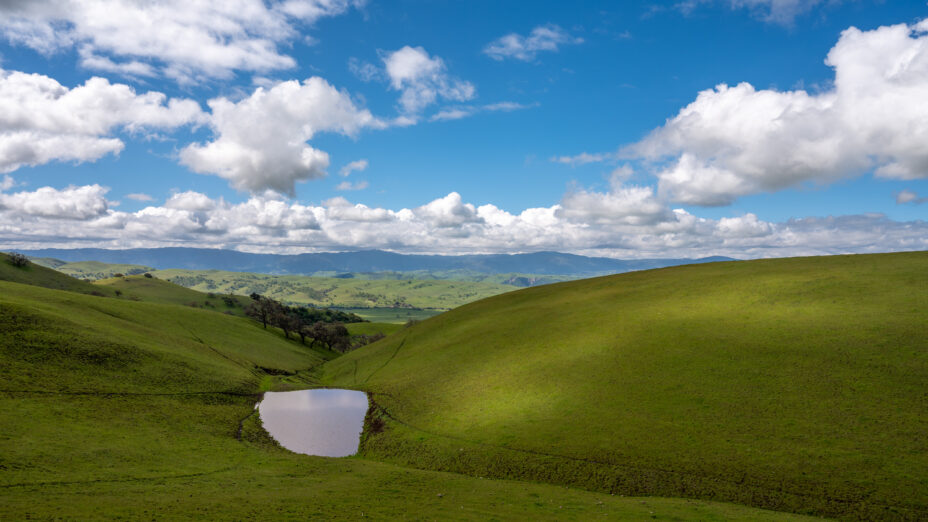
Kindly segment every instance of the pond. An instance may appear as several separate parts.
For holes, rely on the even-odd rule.
[[[259,414],[265,429],[285,448],[298,453],[332,457],[341,457],[355,454],[358,449],[364,418],[369,405],[365,392],[336,389],[315,389],[286,392],[266,392],[258,406]]]

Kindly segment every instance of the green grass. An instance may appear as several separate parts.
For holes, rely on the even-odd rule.
[[[400,325],[404,324],[411,320],[415,321],[419,321],[430,318],[443,312],[439,310],[428,310],[401,308],[337,308],[343,311],[353,313],[368,321],[382,323],[388,323]]]
[[[131,299],[135,298],[147,302],[182,305],[201,308],[238,315],[244,315],[244,309],[251,301],[250,297],[237,295],[226,296],[233,298],[233,306],[228,305],[220,294],[199,292],[154,277],[148,278],[141,275],[134,275],[121,277],[102,279],[94,283],[95,286],[122,291],[122,297]]]
[[[109,296],[115,296],[114,291],[103,288],[98,288],[91,284],[46,267],[31,262],[24,266],[20,267],[13,266],[7,254],[0,253],[0,281],[7,281],[33,285],[41,287],[89,294],[94,292],[99,293],[104,293]]]
[[[86,278],[94,280],[110,278],[117,274],[130,275],[139,275],[144,273],[153,271],[153,268],[141,265],[127,264],[113,264],[94,261],[86,261],[66,263],[61,263],[57,260],[45,258],[34,259],[35,262],[77,278]]]
[[[349,323],[345,325],[351,335],[371,335],[379,333],[386,335],[392,334],[403,329],[403,325],[395,323],[373,322],[363,322],[359,323]]]
[[[309,305],[320,307],[361,309],[378,308],[398,308],[401,312],[405,308],[447,310],[466,303],[513,290],[512,286],[492,283],[434,280],[367,280],[245,273],[210,270],[191,270],[169,269],[152,272],[154,276],[182,286],[203,292],[228,293],[247,295],[255,292],[286,303]]]
[[[406,468],[362,458],[333,459],[298,455],[279,449],[261,428],[253,407],[260,391],[312,387],[315,383],[312,370],[334,354],[309,349],[247,319],[181,306],[93,296],[0,281],[0,519],[240,519],[323,518],[515,519],[586,520],[599,517],[628,520],[721,520],[728,519],[789,520],[789,516],[727,504],[677,499],[627,498],[548,485],[486,479]],[[33,271],[36,281],[48,283],[43,272]]]
[[[856,518],[928,518],[928,407],[924,390],[928,379],[928,252],[767,260],[684,266],[537,287],[493,297],[448,312],[326,364],[323,383],[372,391],[387,427],[382,433],[365,438],[363,456],[406,465],[485,476],[528,479],[629,495],[679,496],[730,501],[772,509]]]

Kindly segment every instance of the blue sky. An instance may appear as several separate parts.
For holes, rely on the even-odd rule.
[[[128,0],[44,0],[0,4],[0,155],[0,245],[9,248],[69,247],[200,246],[281,252],[382,248],[403,252],[465,253],[555,250],[620,257],[771,256],[928,249],[928,123],[928,6],[924,1],[694,0],[683,2],[501,2],[301,0],[238,0],[217,4],[172,0],[142,8]]]

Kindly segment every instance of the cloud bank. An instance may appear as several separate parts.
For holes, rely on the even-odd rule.
[[[252,251],[287,252],[325,251],[377,248],[406,252],[456,254],[529,252],[550,250],[628,258],[727,255],[738,258],[795,255],[808,255],[928,249],[928,225],[925,221],[895,222],[881,215],[814,217],[778,223],[764,222],[752,214],[715,220],[702,218],[664,205],[649,187],[625,186],[616,180],[608,193],[584,192],[568,193],[558,205],[529,209],[513,215],[490,204],[474,205],[454,192],[415,208],[393,210],[352,203],[343,198],[334,198],[319,205],[306,205],[272,197],[256,196],[235,204],[191,191],[175,194],[162,204],[131,212],[117,211],[106,199],[107,189],[96,185],[58,189],[45,187],[32,191],[0,192],[0,242],[5,248],[82,247],[89,246],[119,248],[173,246],[221,247]]]
[[[735,86],[720,85],[700,93],[695,100],[643,140],[622,150],[624,158],[645,160],[658,166],[656,173],[660,196],[682,203],[711,206],[729,204],[742,195],[775,191],[805,183],[824,184],[874,171],[877,176],[898,179],[928,178],[928,103],[928,20],[914,26],[896,25],[863,32],[855,28],[845,30],[825,61],[835,70],[834,88],[823,92],[759,90],[744,82]]]
[[[133,88],[123,84],[113,84],[104,78],[94,77],[73,88],[67,88],[48,76],[0,69],[0,172],[10,172],[24,166],[33,166],[55,161],[91,162],[109,154],[118,154],[125,146],[123,141],[114,134],[119,131],[134,133],[154,129],[174,129],[183,125],[204,123],[207,119],[197,102],[187,99],[168,99],[164,94],[156,92],[137,94]]]
[[[221,2],[178,0],[162,0],[158,2],[141,2],[133,0],[31,0],[27,2],[0,2],[0,30],[11,42],[48,54],[71,48],[77,49],[82,67],[133,76],[167,76],[185,84],[209,78],[230,78],[235,71],[260,72],[292,68],[296,65],[293,58],[279,51],[278,46],[299,36],[298,24],[311,24],[323,17],[336,16],[363,2],[358,0],[225,0]]]

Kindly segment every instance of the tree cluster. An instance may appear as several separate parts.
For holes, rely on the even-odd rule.
[[[8,253],[9,261],[13,266],[18,267],[23,267],[30,263],[28,257],[20,253],[14,252]]]
[[[288,339],[291,333],[299,337],[302,343],[306,343],[307,338],[311,340],[311,347],[319,343],[331,350],[345,352],[360,345],[353,345],[351,337],[343,323],[365,321],[360,317],[354,314],[328,309],[320,309],[298,306],[288,306],[268,297],[253,292],[250,296],[252,301],[245,309],[246,315],[262,323],[265,329],[269,324],[281,328]],[[366,344],[370,341],[368,336],[361,336],[356,340]]]

